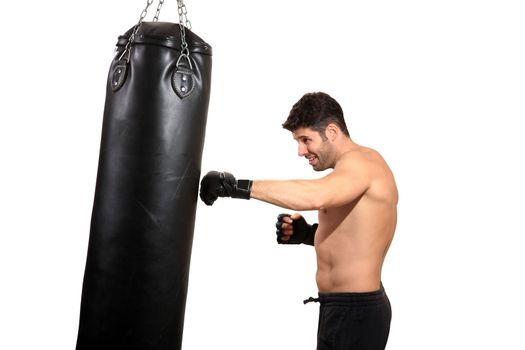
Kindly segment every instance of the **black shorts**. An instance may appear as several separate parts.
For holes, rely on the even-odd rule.
[[[389,333],[391,318],[391,308],[389,300],[382,285],[380,289],[374,292],[354,293],[320,293],[318,298],[305,301],[320,301],[320,308],[317,343],[317,350],[383,350],[386,345]]]

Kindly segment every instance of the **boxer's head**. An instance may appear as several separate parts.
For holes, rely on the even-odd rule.
[[[349,135],[343,115],[343,111],[337,101],[325,93],[318,92],[316,93],[307,93],[294,105],[283,127],[293,133],[293,137],[298,143],[298,155],[307,159],[316,172],[332,168],[335,164],[337,153],[335,141],[337,137],[349,137]]]
[[[342,109],[338,102],[327,94],[322,92],[306,93],[297,103],[293,106],[286,121],[282,126],[286,129],[292,132],[299,128],[311,128],[319,133],[324,141],[327,137],[325,133],[327,126],[331,123],[335,124],[345,135],[349,137],[349,133],[345,122]]]

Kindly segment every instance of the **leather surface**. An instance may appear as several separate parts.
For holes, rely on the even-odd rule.
[[[186,30],[192,68],[192,93],[182,98],[175,93],[172,80],[180,50],[180,31],[179,24],[144,22],[137,35],[125,73],[116,73],[116,67],[123,64],[118,61],[131,30],[117,40],[118,50],[109,68],[98,169],[83,287],[77,349],[180,349],[182,340],[184,317],[192,243],[211,80],[211,47],[191,31]],[[115,82],[120,86],[114,91]]]

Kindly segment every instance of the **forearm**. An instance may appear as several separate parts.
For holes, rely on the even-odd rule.
[[[280,207],[298,211],[311,210],[318,210],[322,206],[320,200],[322,197],[320,191],[319,180],[254,180],[251,189],[251,198],[273,204]]]

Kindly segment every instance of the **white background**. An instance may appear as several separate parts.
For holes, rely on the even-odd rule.
[[[296,144],[281,126],[294,102],[308,91],[326,91],[342,104],[353,140],[379,150],[393,169],[400,191],[398,230],[384,267],[383,280],[394,309],[388,349],[525,349],[523,338],[525,303],[523,240],[524,184],[525,48],[525,12],[520,1],[447,0],[435,1],[309,1],[186,1],[194,31],[214,47],[212,89],[202,171],[226,170],[241,178],[310,178],[318,176],[296,153]],[[74,349],[76,340],[81,292],[97,166],[106,78],[117,36],[135,24],[146,0],[40,1],[30,0],[2,3],[0,63],[0,161],[0,349]],[[318,304],[302,305],[302,299],[316,294],[314,253],[310,246],[285,247],[275,244],[274,221],[281,209],[261,202],[223,199],[210,208],[198,203],[183,348],[187,350],[214,349],[315,349]],[[168,0],[159,19],[177,22],[175,1]],[[316,215],[310,211],[304,215],[313,222]]]

